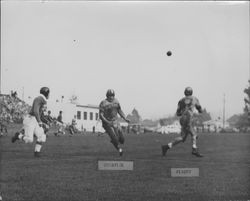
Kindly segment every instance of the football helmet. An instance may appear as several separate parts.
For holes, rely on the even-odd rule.
[[[185,96],[191,96],[193,93],[193,91],[191,87],[186,87],[184,91]]]
[[[106,97],[109,98],[107,97],[115,96],[115,93],[113,89],[108,89],[106,93]]]
[[[44,96],[48,99],[50,91],[48,87],[42,87],[40,90],[40,94],[44,95]]]

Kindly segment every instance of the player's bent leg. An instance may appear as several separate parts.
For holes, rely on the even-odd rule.
[[[199,153],[197,145],[197,134],[195,132],[191,132],[192,138],[192,154],[196,156],[197,157],[203,157],[203,155]]]
[[[113,128],[109,126],[105,126],[104,128],[105,130],[108,134],[111,140],[111,142],[118,151],[119,149],[118,144],[118,140],[114,129]]]
[[[12,138],[11,139],[12,144],[13,143],[17,141],[18,140],[22,139],[23,136],[24,135],[19,132],[16,132]]]
[[[30,125],[25,125],[24,128],[24,133],[22,138],[25,143],[32,143],[33,141],[34,131],[34,127],[31,123]]]
[[[33,141],[33,131],[31,130],[25,130],[27,131],[26,133],[24,129],[23,129],[20,131],[15,133],[15,134],[12,138],[12,143],[13,143],[17,140],[21,140],[25,142],[26,143],[32,143]]]
[[[125,140],[123,133],[121,129],[117,129],[118,139],[120,144],[124,144]]]
[[[120,144],[124,144],[125,140],[125,139],[122,132],[119,134],[119,142]]]
[[[198,135],[194,134],[192,136],[192,146],[193,148],[197,148],[197,136]]]
[[[120,144],[124,144],[125,140],[123,133],[121,128],[117,130],[118,138]],[[119,148],[119,155],[122,156],[123,154],[123,152],[122,148]]]
[[[176,145],[182,142],[186,142],[185,141],[187,137],[187,133],[188,135],[187,131],[184,126],[182,126],[180,135],[182,135],[174,139],[175,140],[171,143],[169,143],[169,147],[171,148]]]
[[[175,146],[180,143],[185,141],[185,138],[184,138],[180,136],[180,137],[175,138],[173,142],[172,141],[172,146],[170,146],[171,149],[174,145]]]
[[[36,157],[40,157],[41,155],[40,156],[42,145],[42,144],[46,142],[46,134],[42,133],[44,134],[39,134],[41,135],[37,136],[37,141],[35,146],[34,155]]]
[[[41,155],[40,156],[42,146],[42,142],[37,141],[35,146],[34,155],[36,157],[40,157]]]
[[[37,141],[35,147],[34,156],[36,157],[40,157],[40,154],[42,146],[43,143],[46,142],[46,134],[44,132],[43,128],[41,127],[37,124],[36,129],[35,127],[35,131],[34,133],[37,138]]]
[[[22,138],[25,143],[32,143],[33,141],[35,131],[36,127],[38,124],[35,118],[36,117],[28,116],[24,118],[23,125],[23,136]]]
[[[183,137],[180,136],[180,137],[175,138],[175,140],[171,142],[166,145],[161,146],[162,152],[162,156],[165,156],[168,150],[172,148],[174,146],[180,143],[181,142],[183,142]]]
[[[186,142],[185,141],[187,137],[188,133],[184,126],[182,124],[181,134],[182,135],[174,139],[175,140],[171,142],[166,145],[164,145],[161,147],[162,151],[162,156],[165,156],[168,150],[172,148],[172,147],[177,145],[178,144],[182,142]]]
[[[43,143],[47,142],[46,141],[46,134],[42,134],[38,136],[37,141]]]
[[[37,141],[42,143],[46,142],[46,134],[44,133],[44,129],[38,125],[37,126],[34,133],[37,138]]]
[[[23,139],[24,142],[27,143],[32,143],[33,141],[33,137],[28,136],[24,136]]]
[[[182,142],[184,143],[186,140],[188,135],[186,134],[185,133],[182,137]]]

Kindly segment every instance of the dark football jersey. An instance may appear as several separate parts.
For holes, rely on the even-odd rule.
[[[35,116],[36,120],[39,122],[41,122],[41,117],[43,106],[46,105],[47,102],[46,101],[45,97],[41,96],[39,96],[35,98],[33,102],[32,107],[29,114],[33,116]]]
[[[186,113],[187,112],[192,115],[193,115],[194,111],[195,108],[200,111],[201,109],[201,107],[199,101],[196,97],[192,96],[187,96],[183,98],[178,102],[177,115],[178,116],[180,116]]]
[[[104,100],[100,103],[99,108],[100,112],[103,112],[105,118],[110,121],[115,121],[117,118],[117,114],[118,112],[121,108],[118,100],[116,99],[115,99],[111,102],[110,102],[106,99]]]

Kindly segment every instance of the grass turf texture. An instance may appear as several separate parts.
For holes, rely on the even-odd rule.
[[[33,158],[34,144],[26,144],[18,142],[11,144],[11,138],[16,128],[9,128],[9,135],[0,138],[1,163],[0,168],[0,194],[4,201],[124,201],[138,201],[197,200],[250,200],[250,159],[249,155],[250,145],[250,134],[200,134],[198,141],[201,153],[206,156],[202,159],[191,155],[191,144],[190,135],[184,144],[179,144],[168,152],[166,157],[161,156],[161,145],[170,141],[178,135],[161,135],[157,134],[125,135],[124,156],[120,157],[110,143],[107,135],[98,136],[97,134],[77,135],[72,137],[68,135],[56,137],[51,133],[42,149],[42,158]],[[97,166],[97,160],[134,160],[134,171],[98,171]],[[171,177],[170,168],[199,168],[200,177]]]

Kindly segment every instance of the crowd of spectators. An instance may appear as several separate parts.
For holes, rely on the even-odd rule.
[[[18,123],[22,122],[23,116],[29,112],[30,108],[31,107],[19,98],[18,97],[16,92],[11,92],[11,94],[9,95],[4,94],[0,94],[0,120],[1,124],[13,122]]]

